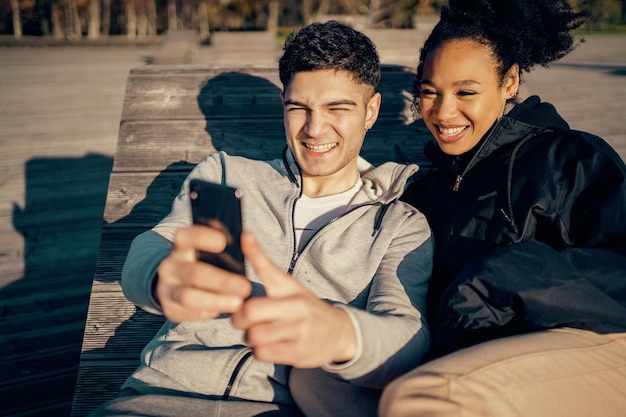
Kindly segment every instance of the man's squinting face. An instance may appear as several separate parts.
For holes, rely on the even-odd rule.
[[[377,119],[381,100],[379,92],[375,94],[372,86],[357,83],[349,72],[330,69],[301,72],[297,72],[283,93],[285,131],[288,145],[292,151],[305,177],[321,177],[340,180],[347,183],[352,182],[348,187],[352,186],[356,180],[356,162],[368,128],[372,126]]]
[[[519,80],[515,71],[511,71],[512,77],[506,77],[505,86],[500,82],[497,72],[497,64],[489,48],[474,41],[466,40],[454,40],[448,42],[429,53],[425,58],[421,85],[420,108],[425,123],[444,152],[451,155],[459,155],[472,149],[481,139],[499,117],[503,116],[507,98],[517,91]]]

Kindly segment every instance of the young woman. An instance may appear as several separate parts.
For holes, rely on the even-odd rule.
[[[434,269],[429,288],[428,318],[433,332],[429,359],[433,359],[391,384],[385,391],[380,409],[381,416],[622,416],[626,407],[626,395],[621,387],[626,385],[626,172],[623,160],[598,136],[570,129],[553,106],[533,96],[505,113],[506,107],[516,99],[521,76],[537,65],[545,66],[569,53],[575,47],[570,31],[581,24],[585,15],[573,11],[566,0],[451,0],[422,48],[414,86],[415,105],[435,139],[424,148],[434,167],[409,188],[403,197],[427,216],[435,237]]]

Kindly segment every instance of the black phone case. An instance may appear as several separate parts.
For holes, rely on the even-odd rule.
[[[223,269],[240,274],[245,276],[244,258],[240,248],[240,236],[242,231],[240,199],[235,196],[235,188],[197,179],[190,180],[189,192],[192,211],[193,223],[205,225],[223,231],[227,237],[228,243],[224,252],[217,254],[198,251],[197,256],[199,260],[210,263]]]

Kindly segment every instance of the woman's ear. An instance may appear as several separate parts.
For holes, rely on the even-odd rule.
[[[506,74],[503,81],[505,85],[503,85],[507,99],[513,98],[517,95],[519,88],[520,84],[520,80],[519,65],[514,63],[509,69]]]

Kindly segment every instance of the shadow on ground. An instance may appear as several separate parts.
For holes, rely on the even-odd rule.
[[[80,158],[34,158],[25,163],[26,194],[24,208],[14,203],[13,226],[23,237],[24,274],[22,278],[0,290],[0,324],[2,328],[0,339],[0,367],[2,374],[0,385],[0,415],[7,417],[20,414],[26,410],[39,409],[28,416],[60,416],[69,415],[79,357],[85,317],[99,246],[103,210],[109,176],[113,161],[111,157],[91,154]]]

